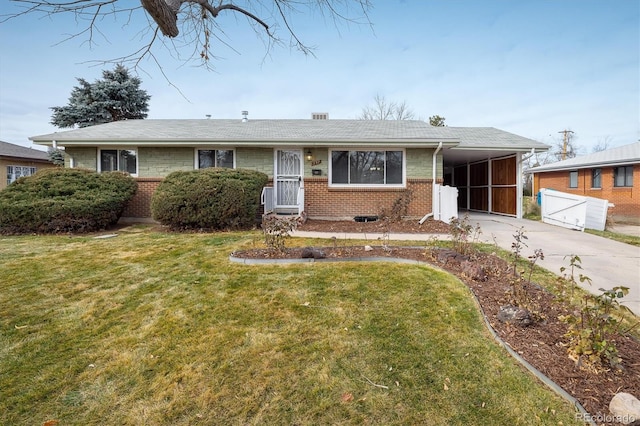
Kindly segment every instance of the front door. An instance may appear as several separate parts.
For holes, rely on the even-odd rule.
[[[284,212],[293,212],[294,208],[296,213],[299,213],[299,189],[303,186],[302,177],[302,150],[276,150],[275,157],[275,186],[276,208]]]

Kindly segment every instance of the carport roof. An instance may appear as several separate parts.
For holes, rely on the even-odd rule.
[[[491,127],[446,127],[444,128],[452,137],[459,138],[461,142],[457,149],[497,149],[495,148],[517,151],[527,151],[534,149],[544,151],[550,147],[543,143],[511,133]]]
[[[551,147],[543,143],[492,127],[446,127],[441,129],[452,137],[458,138],[461,142],[458,146],[445,150],[443,154],[445,165],[452,166],[479,161],[483,161],[489,158],[497,158],[512,154],[529,152],[532,150],[539,152],[546,151]]]
[[[634,164],[640,163],[640,142],[630,144],[590,154],[536,167],[527,170],[527,173],[534,173],[554,171],[567,170],[608,166],[611,167]]]

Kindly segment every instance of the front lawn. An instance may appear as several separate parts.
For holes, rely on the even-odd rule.
[[[388,263],[342,263],[277,266],[249,266],[230,263],[227,258],[233,250],[262,246],[260,233],[179,234],[161,233],[141,226],[122,229],[117,237],[102,239],[61,236],[0,237],[0,424],[41,424],[55,419],[62,424],[140,425],[247,424],[491,424],[495,425],[578,424],[573,407],[538,382],[493,342],[465,285],[448,274],[423,266]]]

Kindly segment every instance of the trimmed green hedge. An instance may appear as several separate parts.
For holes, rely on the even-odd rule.
[[[152,218],[174,229],[249,229],[255,226],[260,200],[261,191],[268,181],[268,176],[263,173],[245,169],[208,168],[199,170],[174,172],[167,176],[160,184],[154,193],[151,203]]]
[[[20,178],[0,192],[0,233],[5,234],[82,232],[89,232],[104,229],[117,222],[126,204],[133,196],[137,189],[137,184],[133,178],[121,172],[98,173],[82,169],[53,168],[42,170],[32,176]]]

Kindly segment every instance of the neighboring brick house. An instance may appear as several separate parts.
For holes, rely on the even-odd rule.
[[[127,120],[29,138],[38,144],[65,147],[68,167],[82,167],[98,171],[115,170],[127,171],[137,179],[139,185],[137,194],[124,212],[125,217],[149,218],[151,195],[165,176],[173,172],[217,166],[244,168],[262,171],[271,178],[270,189],[264,193],[265,205],[272,204],[277,213],[306,213],[307,217],[340,219],[379,214],[381,208],[388,208],[403,194],[410,190],[413,196],[408,208],[408,216],[420,218],[431,212],[433,184],[449,180],[460,189],[459,207],[521,217],[521,157],[523,153],[547,151],[548,145],[493,128],[467,128],[435,127],[418,120],[385,121],[317,119],[297,120],[250,120],[246,118],[235,120],[202,119],[182,120]]]
[[[4,175],[0,179],[0,190],[6,188],[8,184],[23,176],[29,176],[44,168],[56,167],[49,159],[47,152],[42,151],[6,142],[0,141],[0,169]]]
[[[591,154],[532,168],[526,172],[534,174],[534,193],[544,188],[580,195],[609,200],[614,206],[610,211],[614,221],[640,223],[640,141],[632,144],[622,146]]]

